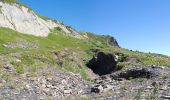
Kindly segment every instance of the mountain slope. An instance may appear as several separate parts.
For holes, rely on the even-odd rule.
[[[71,27],[50,19],[41,17],[33,12],[31,9],[16,2],[16,0],[4,0],[0,3],[1,7],[0,20],[0,99],[11,99],[18,100],[22,99],[29,100],[40,100],[38,99],[46,100],[53,99],[51,100],[71,99],[79,100],[94,99],[98,100],[109,99],[122,99],[126,98],[130,100],[134,99],[155,99],[156,97],[163,98],[169,98],[168,95],[170,89],[168,84],[170,77],[170,57],[164,55],[134,51],[122,48],[120,46],[114,37],[102,35],[98,35],[88,32],[78,32]]]
[[[114,79],[112,83],[107,79],[113,78],[109,74],[105,76],[101,76],[102,80],[96,77],[100,77],[92,72],[86,65],[89,61],[91,59],[96,56],[98,52],[102,52],[106,53],[106,59],[108,53],[114,55],[118,56],[118,71],[126,73],[126,70],[132,69],[132,73],[134,68],[139,67],[141,68],[145,66],[164,66],[160,69],[170,67],[170,58],[167,56],[155,54],[151,54],[134,51],[130,51],[126,49],[115,47],[117,46],[112,46],[103,41],[102,37],[94,38],[94,37],[88,40],[83,40],[61,34],[62,31],[55,31],[55,33],[51,33],[46,37],[38,37],[30,35],[22,34],[7,28],[0,28],[0,99],[14,98],[14,100],[21,99],[38,99],[42,98],[45,100],[49,98],[54,99],[63,99],[73,97],[73,99],[84,99],[80,97],[86,95],[88,96],[84,98],[96,98],[98,99],[102,98],[106,98],[111,95],[111,96],[116,95],[111,91],[112,87],[120,94],[115,94],[118,96],[123,94],[121,89],[124,89],[125,86],[123,82],[127,82],[129,84],[129,80],[118,81],[117,86]],[[107,91],[100,94],[91,94],[91,87],[93,92],[98,91]],[[126,86],[126,88],[137,88],[141,86],[139,83],[135,83],[140,85],[130,86]],[[134,96],[138,95],[135,90],[131,92]],[[166,75],[162,75],[163,79],[167,79],[169,77]],[[166,86],[167,81],[162,81],[161,85],[162,84]],[[94,78],[97,78],[96,82],[93,84]],[[95,87],[96,84],[103,87]],[[134,79],[132,82],[139,82]],[[109,78],[103,80],[104,77],[108,77]],[[104,87],[107,89],[105,90],[101,89]],[[132,97],[131,95],[127,98]],[[146,83],[149,83],[148,80]],[[144,82],[143,85],[146,85]],[[130,94],[124,95],[126,96]],[[114,87],[121,87],[117,88]]]

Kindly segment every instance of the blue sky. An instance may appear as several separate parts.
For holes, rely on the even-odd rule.
[[[71,26],[80,31],[84,31],[93,32],[99,34],[108,34],[114,36],[118,41],[121,47],[139,51],[159,53],[163,54],[170,55],[170,5],[170,0],[18,0],[21,2],[31,7],[33,10],[42,15],[44,15],[57,20],[62,21],[66,24]]]

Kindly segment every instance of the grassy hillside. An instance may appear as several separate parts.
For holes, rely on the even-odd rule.
[[[6,3],[9,4],[14,4],[15,3],[21,6],[25,7],[29,9],[29,11],[32,11],[32,9],[26,5],[21,3],[16,0],[1,0],[0,2]]]
[[[144,66],[149,65],[155,65],[166,66],[170,67],[170,58],[167,56],[155,54],[138,52],[139,51],[133,51],[108,45],[104,40],[105,36],[99,36],[87,33],[88,39],[84,40],[82,40],[75,38],[63,35],[62,36],[63,32],[60,30],[56,29],[51,32],[48,37],[37,37],[35,36],[22,34],[12,30],[5,28],[0,28],[0,69],[1,73],[5,73],[3,72],[5,71],[1,70],[4,65],[9,64],[15,67],[17,73],[19,74],[23,74],[36,75],[36,71],[40,68],[47,66],[52,67],[54,67],[60,70],[66,71],[70,71],[76,73],[80,73],[85,79],[89,79],[88,75],[87,74],[87,69],[85,66],[86,63],[83,61],[86,60],[90,59],[97,53],[93,51],[102,51],[118,55],[120,55],[119,67],[122,68],[127,68],[134,65]],[[3,75],[5,74],[0,74]]]
[[[16,0],[1,0],[2,2],[9,3],[16,3],[18,1]]]

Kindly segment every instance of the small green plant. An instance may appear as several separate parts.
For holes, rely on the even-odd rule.
[[[134,77],[129,77],[128,80],[132,80],[133,78]]]
[[[18,86],[14,83],[15,84],[10,84],[10,88],[12,89],[16,89],[17,87]]]
[[[77,73],[81,75],[83,79],[87,80],[91,80],[90,79],[88,76],[88,74],[87,74],[85,69],[84,68],[74,67],[63,67],[64,70],[70,72]]]
[[[88,98],[87,97],[83,97],[79,100],[88,100]]]
[[[0,13],[2,13],[2,8],[1,10],[2,6],[0,6]]]
[[[139,89],[138,90],[136,97],[135,95],[135,100],[141,100],[142,96],[141,98],[142,93],[144,90],[145,89],[141,88]],[[142,78],[140,78],[135,81],[139,81],[142,86],[144,79]]]
[[[124,63],[118,63],[117,66],[117,70],[120,70],[126,66],[126,64]]]
[[[17,66],[16,68],[16,72],[19,74],[23,74],[24,72],[24,67],[22,66]]]
[[[150,96],[149,96],[148,100],[159,100],[159,87],[156,85],[155,84],[153,91],[152,91]]]
[[[60,27],[56,27],[52,29],[51,32],[56,33],[58,33],[63,32],[61,28]]]
[[[11,76],[11,75],[7,73],[3,73],[0,77],[1,77],[6,81],[10,81],[12,77]]]
[[[141,100],[141,97],[143,90],[141,87],[140,90],[139,88],[136,96],[135,95],[135,100]]]
[[[35,63],[33,58],[28,55],[24,55],[21,60],[22,60],[23,63],[27,65],[33,65]]]
[[[24,72],[24,68],[21,62],[12,61],[11,64],[14,65],[15,68],[17,73],[19,74],[23,74]]]

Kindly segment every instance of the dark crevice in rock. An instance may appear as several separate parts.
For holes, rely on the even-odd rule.
[[[149,67],[147,68],[139,68],[125,71],[118,73],[114,73],[111,75],[114,79],[119,78],[131,79],[132,78],[150,78],[159,76],[162,70],[161,68],[157,67]]]
[[[117,63],[116,63],[114,55],[110,54],[106,54],[102,52],[99,52],[97,55],[97,57],[93,57],[86,65],[88,65],[86,66],[93,70],[94,73],[100,75],[104,75],[109,74],[115,70],[116,68]]]

